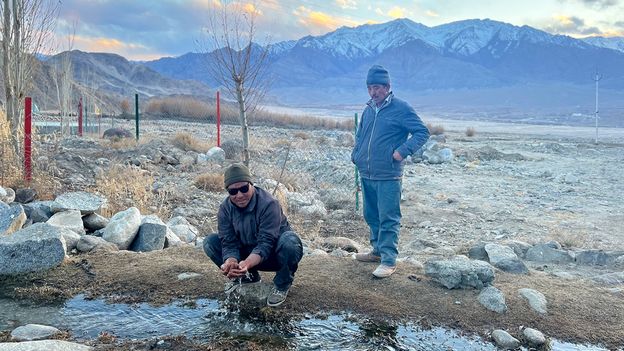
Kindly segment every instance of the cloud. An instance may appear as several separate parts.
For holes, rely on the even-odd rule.
[[[585,5],[596,8],[602,9],[617,5],[618,1],[616,0],[581,0]]]
[[[407,10],[404,8],[399,7],[397,6],[393,6],[387,13],[388,16],[394,18],[403,18],[407,17],[406,14]]]
[[[335,0],[336,4],[343,9],[357,9],[357,2],[354,0]]]
[[[320,11],[314,11],[303,6],[301,6],[292,12],[297,17],[299,22],[315,34],[325,33],[328,31],[334,30],[339,27],[345,25],[355,26],[359,23],[349,19],[331,15]]]
[[[439,17],[439,14],[433,11],[429,10],[428,9],[425,13],[427,16],[432,17]]]
[[[597,27],[587,25],[583,19],[575,16],[561,15],[555,15],[552,22],[548,24],[544,27],[544,30],[556,34],[564,34],[574,36],[580,36],[599,35],[604,33]]]

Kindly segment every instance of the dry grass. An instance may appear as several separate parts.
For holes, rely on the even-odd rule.
[[[306,140],[310,138],[310,135],[307,133],[299,131],[294,133],[294,137],[299,138],[303,140]]]
[[[206,173],[199,176],[195,179],[195,185],[200,189],[205,190],[203,191],[218,192],[223,191],[224,187],[224,178],[223,174],[219,173]]]
[[[465,135],[468,137],[472,137],[476,135],[476,131],[475,128],[471,127],[468,127],[465,132]]]
[[[433,125],[429,123],[426,125],[431,135],[440,135],[444,134],[445,130],[444,126],[440,125]]]
[[[120,211],[126,210],[131,207],[136,207],[140,210],[141,214],[156,214],[161,218],[167,218],[169,210],[166,205],[169,193],[165,191],[157,193],[151,191],[154,180],[146,171],[130,166],[115,164],[110,167],[103,177],[96,179],[96,183],[94,191],[104,196],[108,201],[106,206],[103,210],[103,215],[109,217]]]
[[[212,147],[207,142],[201,141],[196,138],[189,133],[184,132],[180,132],[175,135],[173,139],[173,144],[177,147],[185,151],[193,151],[197,152],[204,153]]]

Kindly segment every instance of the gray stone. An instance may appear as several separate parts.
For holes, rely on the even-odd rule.
[[[193,226],[180,224],[181,225],[177,225],[169,226],[169,228],[182,242],[187,243],[193,243],[197,237],[196,232],[194,232],[191,228],[191,227],[195,228]]]
[[[225,152],[222,148],[214,146],[206,152],[206,161],[214,162],[220,164],[224,162],[226,158],[226,156]],[[198,160],[199,162],[199,158],[198,156]]]
[[[524,338],[529,345],[535,347],[539,347],[545,344],[546,342],[546,338],[543,333],[538,330],[531,328],[526,328],[523,330],[523,334]]]
[[[494,266],[502,271],[514,274],[528,274],[529,272],[527,267],[523,261],[517,258],[515,259],[510,259],[504,260],[497,262]]]
[[[81,237],[79,234],[71,230],[64,228],[59,228],[62,236],[66,243],[66,251],[69,252],[76,248],[79,241]]]
[[[348,238],[344,237],[335,236],[333,237],[328,237],[323,239],[321,246],[326,249],[331,250],[339,248],[344,250],[348,252],[360,252],[361,248],[359,244],[352,240]]]
[[[80,239],[76,245],[76,249],[80,252],[84,253],[94,251],[115,251],[119,250],[115,244],[108,242],[100,237],[89,235],[83,235]]]
[[[471,259],[486,261],[488,261],[488,255],[485,249],[486,242],[478,242],[473,246],[469,249],[468,256]]]
[[[510,240],[512,241],[505,242],[505,245],[509,246],[516,254],[519,258],[525,258],[526,252],[533,246],[525,242],[514,240]]]
[[[505,331],[503,330],[494,330],[492,333],[492,337],[497,346],[502,349],[507,350],[514,350],[520,347],[520,341],[515,338]]]
[[[201,274],[193,272],[183,272],[185,273],[180,273],[177,277],[178,280],[186,280],[201,276]]]
[[[531,309],[540,314],[547,314],[547,301],[545,296],[540,292],[533,289],[523,288],[518,290],[519,294],[527,300]]]
[[[488,262],[458,258],[448,260],[430,260],[425,263],[425,274],[430,277],[435,281],[450,289],[459,288],[475,288],[480,289],[490,284],[494,279],[494,271],[492,266]]]
[[[11,332],[11,339],[14,341],[31,341],[48,339],[61,332],[59,329],[49,326],[37,324],[28,324],[23,326],[18,327]]]
[[[620,251],[615,251],[611,252],[600,250],[584,250],[575,253],[575,260],[577,264],[599,266],[612,266],[618,258],[624,255],[624,252]]]
[[[28,218],[32,220],[33,223],[42,223],[47,221],[53,214],[51,207],[52,201],[37,201],[22,205]]]
[[[85,231],[82,219],[81,212],[78,210],[66,210],[68,211],[59,212],[55,213],[46,223],[62,228],[68,229],[73,231],[80,235],[84,235]]]
[[[5,203],[8,204],[13,202],[15,198],[15,194],[16,195],[14,190],[10,188],[6,188],[0,187],[0,201]]]
[[[103,239],[116,245],[121,250],[127,250],[138,232],[140,226],[141,218],[139,210],[135,207],[132,207],[126,210],[116,213],[111,219],[108,225],[104,229],[102,236]]]
[[[157,250],[161,250],[164,248],[167,229],[166,225],[151,223],[147,223],[140,225],[139,230],[130,248],[131,251],[140,252],[145,252]]]
[[[22,206],[18,204],[15,204],[4,208],[0,207],[0,237],[13,233],[21,229],[24,224],[25,224],[27,217]]]
[[[37,193],[34,189],[28,188],[24,188],[26,189],[17,189],[15,193],[15,197],[14,201],[19,203],[24,204],[34,201],[37,195]]]
[[[71,210],[79,210],[83,215],[101,211],[102,206],[106,203],[106,199],[98,195],[87,192],[80,191],[78,192],[71,192],[62,194],[55,199],[51,207],[53,212],[57,212]]]
[[[526,254],[525,259],[529,261],[541,262],[546,263],[570,263],[574,261],[574,258],[568,251],[554,248],[548,244],[538,244],[529,249]]]
[[[497,313],[505,313],[507,309],[506,301],[502,292],[498,289],[492,286],[490,286],[481,290],[478,299],[479,303],[489,310],[493,311]]]
[[[484,246],[486,252],[488,256],[489,262],[494,265],[499,262],[505,260],[513,260],[518,258],[514,251],[510,247],[498,244],[490,243]]]
[[[36,223],[29,227],[16,232],[9,236],[4,237],[0,237],[0,275],[12,275],[45,270],[58,266],[64,260],[66,253],[66,244],[58,228],[44,223]]]
[[[43,340],[39,341],[31,341],[15,343],[0,343],[0,351],[89,351],[93,349],[87,346],[71,342],[59,340]]]
[[[85,229],[91,232],[99,230],[104,228],[109,224],[109,219],[106,218],[96,213],[85,215],[82,219]]]
[[[595,281],[602,284],[607,285],[617,285],[624,284],[624,272],[612,272],[614,273],[609,273],[600,275],[592,278]]]

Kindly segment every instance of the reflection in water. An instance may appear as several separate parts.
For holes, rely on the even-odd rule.
[[[466,337],[455,331],[442,328],[423,329],[412,324],[394,325],[359,318],[349,315],[331,315],[325,318],[309,316],[301,320],[285,320],[281,314],[278,320],[259,319],[257,314],[243,311],[231,312],[215,300],[200,299],[189,304],[177,303],[156,307],[145,304],[132,305],[122,304],[108,304],[101,300],[85,300],[83,296],[78,296],[57,307],[27,306],[0,299],[0,330],[14,328],[19,325],[34,323],[44,324],[71,331],[73,337],[79,340],[96,339],[100,333],[105,332],[115,335],[119,339],[147,339],[169,335],[183,335],[201,342],[224,339],[252,339],[265,345],[287,346],[297,350],[441,350],[497,350],[492,344],[475,337]],[[589,347],[559,342],[554,340],[552,350],[606,350],[595,346]]]

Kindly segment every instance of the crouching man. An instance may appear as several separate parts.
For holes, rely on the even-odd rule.
[[[221,203],[218,214],[218,233],[212,234],[206,237],[203,246],[206,255],[220,268],[223,275],[230,279],[225,289],[227,295],[242,284],[258,282],[262,279],[258,271],[276,271],[273,288],[267,299],[267,306],[278,306],[284,302],[291,286],[300,261],[303,255],[301,239],[292,231],[287,219],[278,201],[263,189],[253,185],[251,174],[244,164],[233,164],[224,171],[224,184],[229,196]]]

